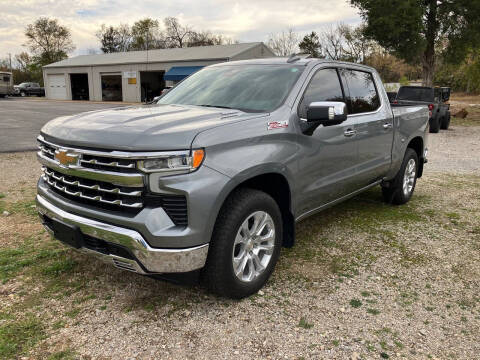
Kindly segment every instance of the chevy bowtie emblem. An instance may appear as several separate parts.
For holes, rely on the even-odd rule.
[[[67,150],[56,150],[55,153],[55,159],[62,165],[66,167],[70,166],[71,165],[77,165],[78,161],[78,155],[72,154],[68,154]]]

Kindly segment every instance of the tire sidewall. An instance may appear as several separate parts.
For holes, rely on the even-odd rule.
[[[409,201],[413,195],[415,189],[418,176],[419,162],[417,154],[413,149],[408,148],[405,155],[399,174],[397,181],[397,184],[400,198],[401,198],[403,204]],[[416,168],[415,171],[415,178],[412,189],[407,196],[403,191],[403,182],[407,165],[410,159],[414,159]]]
[[[217,239],[220,241],[227,241],[229,245],[224,247],[221,255],[225,260],[225,273],[224,275],[228,277],[227,281],[231,281],[231,286],[234,293],[241,294],[252,294],[256,292],[263,286],[270,276],[274,269],[279,256],[282,244],[283,234],[282,229],[283,227],[281,214],[277,204],[271,197],[265,194],[267,196],[255,198],[243,207],[240,216],[235,220],[234,224],[228,232],[227,239]],[[256,211],[264,211],[270,215],[274,223],[275,229],[275,245],[272,257],[265,271],[254,280],[250,282],[244,282],[237,278],[234,272],[232,258],[234,241],[238,231],[246,218]]]
[[[430,123],[430,132],[433,133],[438,133],[440,129],[440,120],[437,116],[435,119],[434,117]]]

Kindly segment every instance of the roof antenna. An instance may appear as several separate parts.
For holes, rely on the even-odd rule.
[[[303,59],[311,58],[312,57],[311,54],[306,53],[302,53],[296,54],[295,53],[291,55],[290,56],[287,61],[287,63],[292,63],[300,60]]]

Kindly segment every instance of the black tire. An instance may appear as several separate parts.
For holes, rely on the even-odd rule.
[[[382,192],[385,202],[397,205],[401,205],[407,203],[411,198],[415,189],[418,174],[419,162],[418,156],[416,152],[411,148],[407,148],[401,167],[394,179],[388,183],[382,186]],[[415,162],[415,173],[413,182],[411,190],[407,194],[404,192],[403,185],[407,166],[412,158]]]
[[[448,130],[451,118],[451,115],[449,111],[447,111],[446,115],[442,118],[441,129],[446,130]]]
[[[439,117],[434,117],[436,118],[432,118],[430,122],[430,133],[438,133],[440,130],[440,121]]]
[[[225,202],[221,209],[217,219],[210,244],[206,265],[202,271],[202,279],[206,284],[209,290],[221,296],[239,299],[253,294],[263,287],[273,271],[281,250],[283,235],[282,216],[277,203],[272,197],[262,191],[246,188],[241,188],[233,192]],[[232,260],[234,249],[234,242],[241,225],[255,211],[264,211],[272,218],[275,229],[275,236],[273,252],[269,262],[264,271],[256,278],[248,282],[241,281],[235,274]]]

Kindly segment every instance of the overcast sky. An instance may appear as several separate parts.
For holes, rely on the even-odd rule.
[[[160,20],[168,16],[176,16],[183,24],[187,24],[198,30],[208,30],[226,35],[242,42],[267,41],[269,34],[278,32],[290,26],[300,33],[321,29],[330,24],[340,22],[351,24],[357,24],[361,21],[356,10],[350,6],[347,0],[305,0],[299,1],[271,0],[244,0],[235,2],[230,0],[64,0],[0,0],[1,19],[0,24],[0,58],[5,58],[8,53],[16,54],[26,49],[22,45],[25,41],[24,32],[25,26],[41,16],[53,17],[59,19],[60,23],[67,26],[71,31],[76,50],[71,55],[85,54],[89,48],[100,48],[95,34],[101,24],[116,25],[123,23],[133,24],[137,20],[147,17],[155,18]]]

